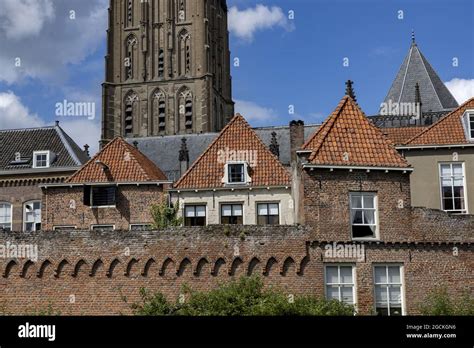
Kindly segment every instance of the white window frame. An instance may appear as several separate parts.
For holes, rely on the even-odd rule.
[[[57,226],[53,226],[53,231],[67,229],[76,230],[77,228],[77,226],[71,225],[55,225]]]
[[[281,206],[281,202],[279,201],[259,201],[255,202],[256,206],[255,205],[256,211],[256,224],[258,224],[258,219],[260,215],[259,214],[259,205],[264,204],[268,205],[273,204],[278,206],[278,225],[281,225],[282,215]],[[268,226],[272,226],[270,225],[265,225]]]
[[[379,219],[378,198],[378,194],[375,192],[361,192],[351,191],[349,195],[349,205],[350,213],[349,215],[351,236],[352,240],[380,240],[379,231]],[[375,231],[373,237],[353,237],[353,226],[372,226],[368,224],[353,224],[353,210],[359,211],[370,210],[374,210],[374,219]],[[352,208],[352,196],[372,196],[373,198],[374,208],[363,208],[364,203],[364,199],[362,197],[362,208]]]
[[[440,204],[441,210],[448,212],[452,214],[469,214],[468,199],[467,184],[466,177],[465,162],[439,162],[438,169],[438,174],[440,198]],[[463,181],[464,195],[464,200],[465,210],[444,210],[443,192],[442,173],[441,169],[443,165],[450,165],[451,173],[451,181],[453,177],[453,173],[452,166],[458,164],[462,164]],[[451,184],[452,187],[452,181]],[[453,191],[454,194],[454,188]]]
[[[224,176],[222,180],[222,182],[226,185],[235,186],[244,185],[248,185],[252,182],[248,169],[249,167],[247,162],[243,161],[228,161],[225,165]],[[229,175],[230,171],[229,167],[232,165],[243,165],[244,167],[244,181],[240,182],[230,182],[229,179]]]
[[[0,205],[6,205],[10,207],[10,220],[11,221],[2,223],[3,224],[10,224],[10,231],[14,230],[13,229],[13,223],[12,225],[13,219],[13,204],[12,204],[8,202],[4,202],[0,201]]]
[[[41,218],[42,219],[41,215],[42,209],[42,201],[40,200],[31,200],[23,203],[23,231],[26,231],[26,224],[30,222],[26,221],[26,214],[27,216],[26,209],[26,205],[30,204],[34,205],[34,203],[40,203],[40,225],[42,222]],[[36,230],[36,222],[32,222],[34,223],[34,229],[33,229],[29,232],[35,232]]]
[[[472,109],[470,109],[465,111],[465,120],[467,127],[467,137],[469,141],[474,141],[474,128],[472,127],[471,126],[471,117],[474,124],[474,110]]]
[[[357,312],[357,305],[358,301],[357,294],[357,285],[356,276],[357,274],[356,269],[356,265],[352,263],[325,263],[324,266],[324,288],[325,298],[328,299],[328,294],[327,289],[328,285],[338,286],[338,293],[339,301],[342,302],[341,289],[342,285],[351,285],[348,283],[340,283],[340,267],[351,267],[352,271],[352,280],[353,300],[352,304]],[[338,283],[328,283],[327,276],[327,267],[338,267]]]
[[[94,228],[100,229],[101,228],[107,228],[112,227],[113,230],[116,230],[115,225],[111,224],[93,224],[95,225],[91,225],[90,228],[91,231],[94,231]]]
[[[50,166],[50,157],[51,159],[50,151],[34,151],[33,154],[33,168],[38,169],[49,168]],[[46,166],[38,166],[37,161],[37,156],[41,156],[39,155],[46,155]]]
[[[390,317],[390,307],[389,286],[393,283],[388,283],[388,267],[399,267],[400,271],[400,286],[401,306],[402,316],[406,315],[406,311],[405,288],[405,279],[404,264],[400,263],[376,263],[372,265],[372,269],[373,277],[372,275],[373,283],[373,295],[374,311],[376,312],[377,305],[376,298],[376,285],[387,285],[387,304],[388,314]],[[387,283],[375,283],[375,267],[385,267],[387,279]]]

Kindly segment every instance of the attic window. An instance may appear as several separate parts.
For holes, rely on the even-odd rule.
[[[469,113],[468,114],[469,132],[470,140],[474,140],[474,111],[473,111]]]
[[[251,180],[248,174],[248,164],[245,162],[228,162],[225,167],[225,175],[223,181],[226,184],[248,184]]]
[[[33,168],[49,168],[50,166],[50,151],[35,151],[33,154]]]

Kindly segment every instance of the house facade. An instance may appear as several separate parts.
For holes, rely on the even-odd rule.
[[[170,191],[172,201],[180,206],[180,212],[186,226],[222,224],[266,225],[290,225],[294,223],[294,202],[292,196],[291,178],[290,171],[282,165],[277,156],[268,149],[255,132],[241,115],[236,115],[196,161],[192,165]],[[181,158],[186,157],[187,148],[182,148]]]
[[[159,168],[133,146],[127,143],[122,138],[118,137],[108,144],[79,170],[72,175],[63,183],[40,185],[43,191],[42,208],[42,220],[43,230],[67,230],[76,229],[99,230],[141,230],[148,229],[153,223],[150,209],[153,204],[161,203],[164,198],[163,192],[170,183]]]
[[[83,151],[56,122],[56,126],[26,129],[0,130],[0,229],[8,231],[32,231],[41,230],[42,192],[38,185],[49,183],[61,183],[82,166],[88,159],[87,145]]]

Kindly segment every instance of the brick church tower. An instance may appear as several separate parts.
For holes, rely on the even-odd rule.
[[[220,131],[234,114],[234,105],[231,94],[230,57],[227,24],[227,8],[225,0],[111,0],[109,10],[109,28],[107,34],[106,78],[103,87],[102,143],[103,145],[118,135],[126,138],[210,132]]]

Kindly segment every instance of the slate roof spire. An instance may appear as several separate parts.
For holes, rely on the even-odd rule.
[[[384,105],[407,103],[416,103],[414,92],[416,83],[419,83],[419,88],[423,94],[423,105],[422,112],[432,112],[449,111],[458,107],[458,103],[437,74],[419,48],[415,41],[415,35],[412,31],[412,42],[408,53],[404,60],[396,77],[384,101]]]

